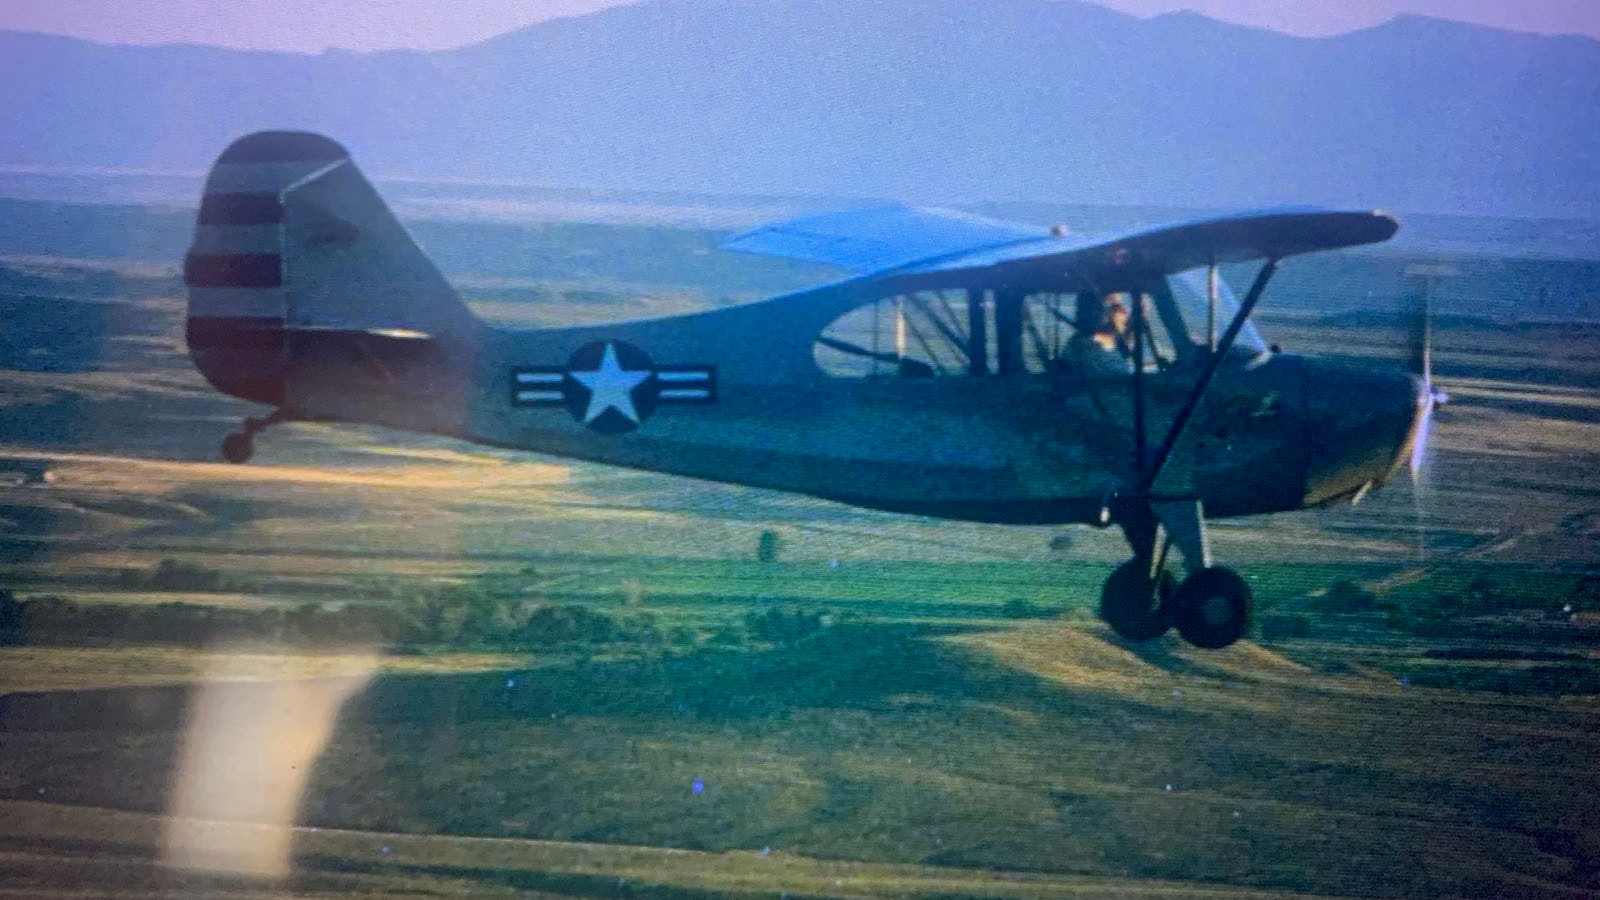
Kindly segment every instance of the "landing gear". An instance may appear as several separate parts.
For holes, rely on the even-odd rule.
[[[1168,630],[1171,624],[1168,613],[1168,602],[1173,592],[1173,577],[1163,569],[1153,576],[1149,562],[1135,558],[1119,566],[1106,581],[1102,591],[1099,609],[1100,615],[1121,638],[1132,641],[1146,641],[1160,636]]]
[[[222,456],[227,462],[235,464],[242,464],[247,462],[252,458],[254,450],[252,436],[247,433],[231,433],[224,438],[221,449]]]
[[[264,418],[248,418],[243,422],[243,431],[231,433],[224,438],[221,448],[222,457],[229,463],[240,464],[248,462],[253,456],[254,451],[253,442],[254,435],[273,425],[281,423],[284,419],[283,412],[279,410]]]
[[[1158,503],[1121,510],[1120,522],[1135,557],[1117,568],[1105,582],[1100,600],[1100,615],[1122,639],[1133,641],[1153,640],[1174,625],[1185,640],[1198,647],[1215,650],[1232,644],[1245,634],[1249,625],[1252,593],[1247,583],[1232,569],[1211,566],[1200,503],[1191,501]],[[1178,546],[1190,575],[1174,588],[1174,577],[1166,570],[1166,557],[1171,546]]]
[[[1174,623],[1184,639],[1197,647],[1215,649],[1230,645],[1242,637],[1248,628],[1252,593],[1247,583],[1232,568],[1210,567],[1194,572],[1176,589],[1171,606]]]
[[[1119,522],[1134,553],[1134,557],[1113,571],[1103,586],[1099,609],[1100,615],[1121,638],[1131,641],[1147,641],[1163,635],[1172,626],[1167,607],[1173,591],[1173,579],[1165,567],[1167,543],[1160,533],[1157,520],[1147,507],[1122,511]]]

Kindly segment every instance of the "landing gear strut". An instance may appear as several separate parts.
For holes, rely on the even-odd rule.
[[[1122,513],[1118,518],[1135,556],[1112,573],[1101,590],[1100,615],[1122,639],[1145,642],[1160,636],[1174,625],[1189,644],[1213,650],[1233,644],[1248,631],[1252,593],[1247,583],[1232,569],[1210,566],[1202,512],[1198,501],[1154,503]],[[1175,544],[1183,557],[1188,577],[1174,588],[1173,577],[1166,569],[1168,550]]]
[[[248,418],[243,422],[243,431],[231,433],[225,437],[220,448],[222,456],[228,463],[241,464],[248,462],[252,457],[254,452],[253,441],[254,435],[273,425],[281,423],[285,419],[280,409],[265,418]]]

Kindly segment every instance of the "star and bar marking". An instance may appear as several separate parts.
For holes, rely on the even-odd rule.
[[[716,401],[715,368],[703,365],[656,366],[643,350],[620,340],[593,341],[574,352],[565,366],[531,366],[514,369],[511,374],[511,402],[514,407],[563,406],[578,422],[602,434],[620,434],[635,430],[660,404],[708,404]]]

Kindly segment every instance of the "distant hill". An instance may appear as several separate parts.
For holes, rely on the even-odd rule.
[[[832,280],[842,273],[821,266],[716,250],[725,232],[705,228],[568,222],[521,223],[411,219],[406,223],[432,260],[474,300],[543,303],[554,293],[569,301],[588,290],[646,297],[659,292],[696,294],[707,304],[749,301]],[[129,205],[51,203],[0,198],[0,299],[60,291],[30,273],[29,267],[48,257],[72,263],[137,263],[154,286],[139,292],[167,296],[182,294],[179,270],[193,233],[193,210]],[[1600,260],[1505,256],[1495,251],[1469,250],[1444,256],[1458,277],[1444,279],[1434,290],[1435,307],[1442,322],[1451,315],[1509,322],[1547,321],[1600,322]],[[1267,296],[1264,314],[1376,312],[1381,322],[1410,307],[1404,298],[1418,286],[1408,273],[1414,260],[1439,261],[1434,251],[1416,251],[1390,244],[1342,253],[1312,254],[1286,262]],[[127,284],[92,276],[77,287],[71,296],[94,300],[131,291]],[[1256,273],[1253,263],[1223,268],[1223,276],[1241,293]],[[62,320],[51,318],[15,325],[15,330],[33,332]],[[0,308],[0,337],[11,326]],[[5,367],[4,339],[0,339],[0,369]]]
[[[111,47],[60,37],[0,32],[0,81],[13,86],[0,101],[0,165],[202,169],[232,137],[264,127],[312,127],[341,139],[375,175],[482,178],[613,188],[894,197],[917,201],[1040,200],[1214,208],[1300,202],[1511,216],[1598,216],[1600,205],[1600,42],[1588,38],[1536,36],[1414,17],[1334,38],[1298,38],[1180,13],[1143,20],[1075,0],[740,0],[650,0],[594,14],[547,22],[455,51],[277,54],[192,46]]]

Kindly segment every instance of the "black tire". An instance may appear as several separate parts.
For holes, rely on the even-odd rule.
[[[230,433],[223,441],[221,450],[223,458],[229,463],[242,464],[249,461],[253,455],[253,442],[248,434],[241,433]]]
[[[1207,649],[1217,649],[1232,645],[1248,631],[1253,594],[1247,583],[1233,570],[1221,567],[1212,567],[1195,572],[1180,585],[1172,598],[1172,618],[1183,639],[1196,646]]]
[[[1120,637],[1132,641],[1146,641],[1162,636],[1171,625],[1165,603],[1172,590],[1172,577],[1163,571],[1157,580],[1148,575],[1148,563],[1135,559],[1122,564],[1110,575],[1103,586],[1099,609],[1100,615]]]

